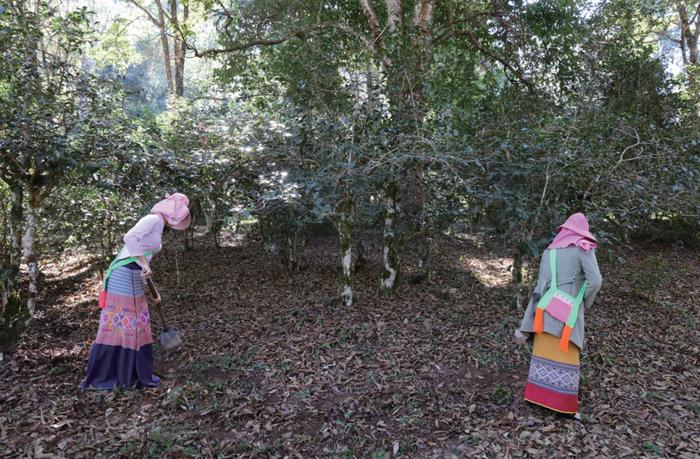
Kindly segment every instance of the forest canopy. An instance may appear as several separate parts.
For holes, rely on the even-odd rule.
[[[341,242],[339,292],[345,306],[353,305],[352,274],[356,259],[363,260],[362,235],[380,233],[383,242],[377,288],[387,296],[398,290],[406,266],[419,279],[429,275],[431,244],[440,235],[479,230],[499,239],[514,258],[513,276],[517,301],[523,293],[523,269],[551,238],[551,227],[575,211],[587,214],[603,244],[623,246],[638,237],[693,242],[700,233],[700,175],[698,35],[700,28],[697,2],[635,1],[401,1],[71,0],[9,0],[0,12],[0,129],[1,261],[0,280],[4,306],[20,294],[19,269],[25,265],[30,283],[21,296],[29,314],[35,315],[42,259],[68,251],[83,250],[108,262],[119,247],[121,235],[157,198],[176,190],[190,195],[195,222],[219,245],[224,232],[255,225],[269,251],[279,256],[285,271],[300,269],[309,237],[320,230],[335,233]]]

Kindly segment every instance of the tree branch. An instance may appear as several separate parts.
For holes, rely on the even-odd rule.
[[[480,52],[489,57],[496,60],[515,75],[519,81],[526,85],[530,91],[534,91],[534,84],[527,79],[522,73],[522,72],[510,63],[504,58],[480,43],[476,35],[469,30],[457,35],[465,35],[469,40]]]
[[[381,27],[379,20],[374,9],[368,0],[359,0],[359,2],[366,17],[367,17],[371,29],[375,37],[379,35]]]
[[[354,37],[361,41],[369,50],[377,54],[379,53],[379,48],[377,45],[377,38],[373,41],[366,36],[360,33],[355,30],[349,25],[345,23],[333,22],[329,22],[327,23],[321,24],[327,26],[324,28],[335,28],[344,32],[349,35]]]
[[[689,22],[689,24],[694,24],[700,15],[700,1],[692,18]],[[700,30],[700,24],[697,24],[696,27],[696,35],[698,30],[699,32]]]
[[[200,51],[192,44],[188,43],[187,47],[193,51],[196,57],[211,57],[261,46],[272,46],[281,44],[291,39],[308,34],[319,33],[329,29],[337,29],[357,39],[372,52],[378,55],[386,63],[387,59],[381,56],[375,41],[370,40],[367,36],[353,29],[349,24],[338,22],[325,22],[313,27],[305,29],[290,31],[279,37],[264,39],[255,39],[247,42],[235,44],[225,47]],[[184,35],[179,31],[182,36],[184,41]]]
[[[239,44],[235,44],[222,48],[211,49],[200,52],[192,45],[188,43],[188,48],[193,50],[196,57],[210,57],[260,46],[274,46],[285,42],[292,38],[311,32],[308,28],[307,30],[290,31],[280,37],[268,39],[258,39]]]
[[[461,32],[455,31],[453,27],[473,20],[483,16],[493,17],[497,17],[503,14],[503,11],[493,11],[481,11],[475,12],[471,15],[448,21],[442,28],[443,32],[435,38],[434,42],[439,43],[452,37]]]
[[[387,12],[387,24],[389,28],[390,32],[394,32],[397,25],[400,25],[403,21],[403,11],[401,3],[401,0],[385,0],[386,4]]]
[[[413,21],[413,25],[419,27],[426,27],[432,20],[435,4],[435,0],[420,0],[415,3],[414,10]]]
[[[158,27],[159,27],[163,26],[161,24],[149,10],[142,5],[136,0],[129,0],[132,4],[144,12],[152,23]]]

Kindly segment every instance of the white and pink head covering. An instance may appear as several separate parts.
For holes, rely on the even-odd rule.
[[[167,193],[165,198],[159,202],[152,208],[150,213],[154,214],[158,214],[162,216],[169,226],[176,230],[184,230],[188,228],[191,222],[191,218],[188,206],[190,201],[186,195],[179,193],[174,193],[171,195]]]
[[[586,251],[597,247],[597,240],[589,231],[589,224],[584,214],[577,213],[570,216],[565,222],[557,228],[558,233],[548,248],[565,248],[574,245],[579,247]]]

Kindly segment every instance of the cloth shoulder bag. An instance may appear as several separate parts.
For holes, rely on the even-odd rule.
[[[580,306],[584,298],[584,294],[588,283],[585,281],[575,298],[566,292],[558,288],[557,283],[557,249],[550,249],[549,254],[551,277],[550,287],[539,300],[536,306],[534,324],[533,329],[535,333],[541,334],[543,330],[544,318],[544,313],[548,314],[552,317],[564,323],[564,327],[562,331],[560,340],[559,347],[563,352],[568,352],[568,346],[573,329],[575,326]]]

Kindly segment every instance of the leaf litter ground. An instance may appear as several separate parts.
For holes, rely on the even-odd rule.
[[[188,253],[171,243],[153,264],[167,315],[186,341],[183,350],[169,353],[155,345],[156,372],[162,379],[162,388],[139,391],[82,392],[78,387],[100,316],[96,303],[100,274],[82,257],[67,258],[47,266],[43,316],[0,362],[0,457],[409,457],[697,457],[700,450],[700,251],[659,246],[641,246],[622,264],[600,262],[605,278],[603,290],[587,316],[587,346],[582,355],[581,420],[567,419],[522,401],[529,356],[529,349],[512,344],[512,332],[520,318],[509,301],[509,258],[464,240],[443,240],[436,249],[432,280],[415,285],[408,280],[397,297],[381,301],[376,293],[378,259],[357,272],[358,305],[346,310],[331,300],[338,290],[337,246],[333,238],[317,238],[307,251],[307,268],[285,277],[275,256],[264,255],[260,244],[252,240],[219,250],[202,241]],[[367,242],[368,253],[380,253],[377,243]],[[154,337],[160,332],[154,313]]]

